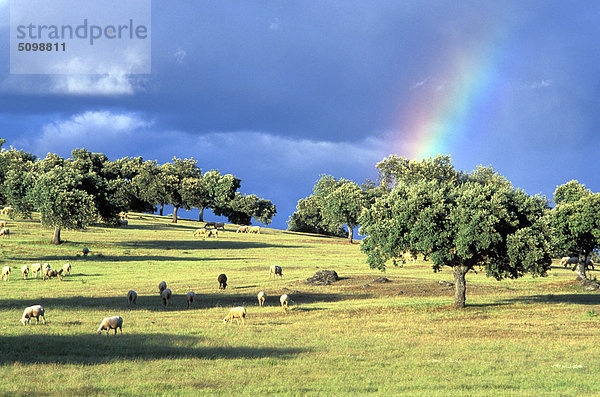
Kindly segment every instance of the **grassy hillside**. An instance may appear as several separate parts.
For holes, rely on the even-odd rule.
[[[12,266],[11,281],[0,281],[0,395],[286,395],[512,395],[599,395],[600,387],[595,377],[600,361],[594,346],[600,335],[600,296],[577,287],[572,271],[554,266],[547,278],[530,278],[498,282],[480,273],[467,276],[467,309],[459,311],[452,308],[453,289],[438,282],[452,280],[451,272],[432,273],[431,264],[421,261],[403,268],[391,268],[385,274],[369,269],[357,245],[346,245],[345,240],[266,229],[259,235],[236,234],[233,224],[215,240],[191,237],[199,223],[185,220],[173,226],[168,218],[134,214],[125,228],[92,227],[83,232],[63,232],[64,245],[49,246],[52,231],[41,227],[38,221],[9,221],[12,237],[0,241],[1,266]],[[56,269],[69,262],[74,270],[64,281],[20,278],[21,265],[47,261]],[[23,326],[18,322],[26,306],[40,303],[46,308],[47,324]],[[103,318],[114,314],[124,317],[123,335],[98,336],[94,333]],[[309,285],[304,281],[318,269],[335,269],[343,280],[328,286]],[[246,327],[222,323],[230,307],[243,305],[248,311]],[[171,306],[164,308],[158,294],[158,282],[165,280],[174,293]],[[289,315],[283,315],[277,298],[286,292],[292,299]],[[272,263],[283,266],[283,279],[268,280],[268,268]],[[125,297],[129,288],[138,291],[138,305],[129,306]],[[199,297],[192,309],[186,307],[185,294],[192,289]],[[217,275],[227,273],[229,286],[225,291],[218,291]],[[268,295],[266,307],[259,309],[256,294],[263,289]],[[79,254],[85,245],[92,251],[88,258]],[[374,282],[384,275],[390,282]]]

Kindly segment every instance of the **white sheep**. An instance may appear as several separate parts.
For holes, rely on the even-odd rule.
[[[11,271],[11,267],[9,266],[4,266],[2,270],[2,274],[1,279],[6,279],[6,281],[9,281]]]
[[[192,291],[191,291],[186,294],[186,299],[188,307],[188,308],[195,302],[196,298],[196,294]]]
[[[71,265],[67,263],[68,264],[64,264],[62,269],[63,271],[63,275],[70,275],[71,269],[72,269]]]
[[[167,285],[165,281],[161,281],[158,286],[159,290],[159,293],[162,294],[162,293],[167,287]]]
[[[236,319],[236,321],[239,325],[240,318],[243,326],[244,324],[245,326],[246,309],[242,307],[233,307],[229,312],[227,316],[223,320],[226,325],[230,320]]]
[[[52,279],[54,277],[58,277],[61,282],[62,282],[62,277],[63,269],[58,270],[58,271],[55,269],[46,269],[43,274],[43,280],[45,280],[47,276],[49,278],[47,279]]]
[[[207,230],[206,228],[200,228],[202,229],[198,229],[193,233],[193,237],[195,237],[206,234]]]
[[[236,233],[247,233],[248,231],[248,226],[241,226],[237,229]]]
[[[133,290],[129,290],[127,294],[127,296],[129,304],[136,304],[137,297],[137,293]]]
[[[90,252],[91,251],[87,248],[89,247],[83,247],[82,251],[83,255],[83,256],[87,256]]]
[[[248,233],[253,233],[260,234],[261,229],[260,226],[253,226],[249,229]]]
[[[10,233],[9,229],[5,227],[0,230],[0,237],[9,237]]]
[[[168,306],[168,304],[171,298],[172,293],[170,289],[167,288],[161,292],[161,296],[162,300],[164,306]]]
[[[218,238],[218,230],[216,229],[211,229],[207,231],[207,234],[205,234],[205,238],[208,237],[213,237]]]
[[[45,263],[42,265],[42,269],[45,273],[46,270],[50,269],[50,267],[49,263]]]
[[[23,279],[27,279],[29,271],[29,268],[27,264],[26,264],[22,266],[21,269],[23,277]]]
[[[269,279],[278,277],[281,278],[282,276],[282,268],[279,266],[275,265],[271,265],[269,269]]]
[[[111,317],[104,318],[99,327],[97,331],[97,335],[101,335],[102,331],[105,330],[107,331],[106,335],[108,336],[110,330],[114,328],[116,336],[118,327],[122,336],[122,329],[123,321],[122,317],[118,316],[113,316]]]
[[[259,304],[260,307],[264,307],[264,303],[266,298],[266,295],[264,291],[260,291],[257,295],[258,300]]]
[[[288,307],[289,303],[289,298],[287,294],[283,294],[280,298],[280,302],[284,313],[287,314]]]
[[[413,265],[416,261],[416,260],[413,254],[406,252],[408,253],[404,253],[402,259],[402,263],[407,263],[410,261]]]
[[[38,276],[42,271],[42,265],[41,263],[31,264],[31,270],[35,278],[38,278]]]
[[[35,317],[37,320],[38,325],[39,323],[39,318],[41,315],[43,324],[47,323],[46,322],[45,317],[45,312],[44,308],[40,305],[35,305],[26,308],[23,313],[22,319],[20,321],[24,326],[30,322],[30,319]]]
[[[10,211],[10,210],[14,209],[10,206],[6,207],[5,207],[1,210],[0,211],[0,215],[7,215]]]

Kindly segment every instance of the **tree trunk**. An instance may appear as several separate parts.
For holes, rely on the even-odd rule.
[[[455,307],[461,309],[465,307],[466,295],[466,281],[465,276],[468,271],[468,267],[463,265],[457,265],[453,266],[455,286]]]
[[[199,222],[203,222],[204,221],[203,218],[204,207],[200,207],[199,210]]]
[[[351,245],[353,242],[353,228],[348,224],[347,223],[348,233],[348,241]]]
[[[576,270],[577,275],[577,279],[579,279],[583,280],[587,279],[586,270],[587,255],[584,255],[579,257],[579,261],[576,265],[574,270]]]
[[[163,216],[163,214],[164,204],[161,204],[160,206],[159,215],[162,216]]]
[[[60,236],[61,228],[59,227],[55,227],[53,238],[51,242],[51,244],[57,245],[61,244],[61,240]]]
[[[180,207],[176,206],[174,208],[173,214],[173,218],[172,223],[177,223],[177,213],[179,208]]]

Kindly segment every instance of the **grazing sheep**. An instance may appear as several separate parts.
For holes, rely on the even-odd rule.
[[[212,230],[208,230],[206,236],[205,234],[205,238],[208,237],[210,237],[208,238],[215,236],[213,237],[218,238],[218,230],[214,229],[215,230],[211,229]]]
[[[260,307],[264,307],[264,303],[266,298],[266,295],[264,291],[260,291],[257,295],[258,300],[259,304]]]
[[[0,220],[0,227],[3,228],[7,226],[7,222],[4,220]]]
[[[49,263],[44,263],[42,266],[42,275],[50,269],[50,267]]]
[[[248,231],[248,226],[241,226],[237,229],[236,233],[247,233]]]
[[[282,276],[282,268],[279,266],[275,265],[271,265],[269,269],[269,279],[274,278],[278,275],[280,279]]]
[[[7,215],[10,211],[10,210],[14,209],[12,207],[8,206],[9,207],[5,207],[1,210],[0,211],[0,215]]]
[[[253,233],[260,234],[260,226],[253,226],[249,229],[248,233]]]
[[[562,265],[565,267],[570,264],[578,264],[579,262],[579,258],[577,257],[562,257],[560,263],[560,265]]]
[[[196,298],[196,294],[192,291],[191,291],[186,294],[186,299],[188,307],[188,308],[195,302]]]
[[[97,335],[101,335],[102,331],[105,330],[107,331],[106,335],[108,336],[110,330],[114,328],[116,336],[118,327],[122,336],[122,329],[123,321],[122,317],[118,316],[113,316],[111,317],[104,318],[99,327],[97,331]]]
[[[225,274],[221,274],[218,276],[219,288],[220,289],[226,289],[227,285],[227,277]]]
[[[61,282],[62,282],[62,277],[63,269],[62,269],[58,271],[55,269],[46,269],[43,274],[43,280],[45,280],[47,276],[49,278],[47,279],[52,279],[54,277],[58,277]]]
[[[90,251],[87,247],[83,247],[82,251],[83,255],[83,256],[87,256],[88,255]]]
[[[195,237],[206,234],[207,230],[206,228],[200,228],[202,229],[198,229],[193,233],[193,237]]]
[[[127,296],[129,304],[136,304],[137,297],[137,293],[133,290],[129,290],[127,294]]]
[[[27,279],[29,271],[29,268],[27,264],[21,267],[21,270],[23,275],[23,279]]]
[[[67,263],[68,264],[64,264],[62,269],[63,271],[63,275],[70,275],[71,269],[72,269],[71,265]]]
[[[35,278],[38,278],[38,276],[42,271],[42,265],[41,263],[31,264],[31,270]]]
[[[162,293],[167,287],[167,285],[165,281],[161,281],[158,286],[159,290],[159,293],[162,294]]]
[[[204,226],[206,228],[211,227],[216,228],[216,222],[206,222]]]
[[[287,314],[288,307],[289,303],[289,298],[287,294],[285,294],[280,297],[280,302],[284,313]]]
[[[9,279],[11,271],[11,267],[9,266],[4,266],[2,270],[2,274],[1,279],[6,279],[8,282],[9,280]]]
[[[38,325],[39,323],[39,318],[41,315],[43,324],[47,323],[46,322],[45,317],[45,312],[44,308],[40,305],[36,305],[25,308],[22,318],[20,321],[24,326],[30,322],[30,319],[35,317],[37,320]]]
[[[416,259],[414,255],[410,253],[404,253],[402,257],[402,263],[407,263],[410,261],[413,265],[416,261]]]
[[[223,222],[216,222],[215,224],[215,228],[217,229],[221,228],[224,232],[225,230],[225,223]]]
[[[9,229],[5,227],[0,230],[0,236],[3,237],[9,237],[10,233]]]
[[[128,218],[128,214],[124,211],[120,213],[119,216],[121,220],[127,220]]]
[[[242,307],[235,307],[230,310],[228,314],[224,319],[224,323],[226,324],[231,320],[236,319],[237,322],[239,326],[239,324],[240,318],[243,326],[244,324],[245,326],[246,309]]]
[[[128,226],[128,220],[126,219],[120,219],[119,221],[119,225],[122,226]]]
[[[168,306],[168,304],[171,298],[172,293],[170,289],[167,288],[161,292],[161,296],[162,300],[164,306]]]

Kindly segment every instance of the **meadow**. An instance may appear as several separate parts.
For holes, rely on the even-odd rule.
[[[95,226],[83,231],[62,231],[63,245],[49,245],[53,231],[42,227],[38,219],[9,221],[11,237],[0,241],[0,261],[12,267],[11,281],[0,281],[0,395],[101,395],[122,396],[155,395],[361,395],[460,396],[494,395],[531,396],[600,395],[600,383],[594,379],[600,362],[595,345],[600,337],[600,294],[583,290],[574,279],[574,273],[555,262],[547,277],[499,281],[487,278],[484,272],[467,275],[467,309],[453,309],[454,289],[439,281],[454,281],[450,269],[434,274],[429,263],[422,260],[400,267],[389,267],[385,274],[368,268],[358,246],[341,239],[263,228],[261,234],[237,234],[232,224],[216,239],[193,238],[199,222],[182,220],[172,225],[169,218],[143,214],[131,214],[128,227],[114,228]],[[55,269],[71,262],[72,274],[60,280],[22,279],[19,268],[39,262],[49,262]],[[114,314],[124,317],[123,335],[97,336],[95,331],[103,318]],[[41,303],[46,309],[47,324],[19,324],[24,307]],[[305,280],[321,269],[335,270],[342,279],[330,285],[309,285]],[[247,309],[247,326],[222,323],[230,307],[242,305]],[[170,307],[163,306],[158,293],[158,283],[164,279],[174,294]],[[283,279],[269,280],[268,269],[272,263],[283,267]],[[285,293],[291,297],[290,311],[286,316],[279,305],[279,295]],[[199,299],[188,310],[184,295],[192,289]],[[229,287],[218,291],[217,275],[227,273]],[[137,305],[129,305],[125,296],[130,288],[138,292]],[[259,309],[256,294],[262,290],[268,295],[266,306]],[[87,258],[80,254],[84,245],[92,252]]]

